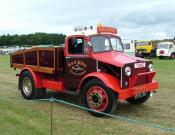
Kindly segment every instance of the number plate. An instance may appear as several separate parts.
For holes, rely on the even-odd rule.
[[[140,93],[135,95],[135,99],[137,99],[145,96],[146,94],[146,92],[142,92]]]
[[[142,68],[146,66],[146,64],[144,63],[135,63],[134,66],[134,68]]]

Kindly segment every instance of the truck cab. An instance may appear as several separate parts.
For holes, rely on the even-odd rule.
[[[172,42],[160,42],[157,46],[157,52],[156,53],[159,58],[162,59],[165,57],[172,58],[170,59],[175,59],[175,44]]]
[[[150,40],[146,41],[136,41],[136,56],[139,57],[144,58],[145,57],[149,57],[147,56],[152,57],[156,56],[156,49],[153,44],[152,41],[148,41]]]
[[[147,60],[131,56],[124,54],[123,45],[121,39],[117,33],[117,29],[110,27],[104,27],[100,26],[94,31],[83,31],[77,32],[66,37],[64,47],[43,49],[39,48],[35,48],[27,51],[18,52],[11,55],[11,67],[21,69],[21,73],[19,75],[19,88],[24,98],[29,99],[42,98],[47,88],[48,89],[52,89],[56,92],[62,92],[79,95],[79,97],[83,106],[89,108],[90,113],[96,116],[104,116],[104,113],[113,113],[116,109],[118,100],[125,100],[132,104],[142,104],[148,100],[151,92],[155,91],[158,87],[158,82],[153,80],[156,73],[154,70],[152,61]],[[35,59],[34,65],[30,66],[30,63],[26,64],[28,58],[32,61]],[[18,61],[22,62],[19,65]],[[32,52],[35,51],[35,54]]]

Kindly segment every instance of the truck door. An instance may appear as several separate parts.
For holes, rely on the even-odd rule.
[[[69,90],[76,91],[81,80],[85,75],[96,70],[96,61],[90,58],[89,57],[87,54],[85,54],[84,48],[87,48],[88,45],[87,44],[84,36],[77,36],[75,37],[71,37],[67,39],[66,47],[68,55],[67,53],[67,55],[65,61],[66,66],[64,79],[65,83],[66,90]]]

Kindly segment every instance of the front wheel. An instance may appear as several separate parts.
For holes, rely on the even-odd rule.
[[[144,58],[144,56],[145,56],[143,52],[138,52],[136,55],[136,57]]]
[[[153,58],[156,57],[156,51],[155,50],[151,50],[149,57],[149,58]]]
[[[135,99],[135,97],[130,98],[126,99],[129,103],[134,104],[142,104],[146,102],[150,97],[150,92],[147,92],[145,96]]]
[[[171,54],[170,59],[175,59],[175,54]]]
[[[101,82],[101,81],[97,79],[93,79],[89,81],[85,84],[85,85],[82,90],[82,95],[81,97],[83,106],[92,110],[88,111],[93,115],[99,117],[105,116],[102,113],[105,113],[112,114],[115,110],[117,106],[117,95]],[[101,113],[97,113],[99,112],[103,112]]]
[[[159,59],[163,59],[163,56],[159,56]]]

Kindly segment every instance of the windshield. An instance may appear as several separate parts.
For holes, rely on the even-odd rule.
[[[150,44],[146,41],[142,41],[144,42],[136,42],[137,47],[138,46],[143,46],[148,45]]]
[[[123,51],[123,48],[120,38],[112,36],[104,36],[101,35],[97,36],[93,36],[91,37],[91,41],[92,47],[94,52],[98,53],[98,52],[113,51],[111,50],[119,51]]]
[[[159,49],[164,48],[164,49],[168,49],[170,45],[168,44],[160,44],[156,47]]]

